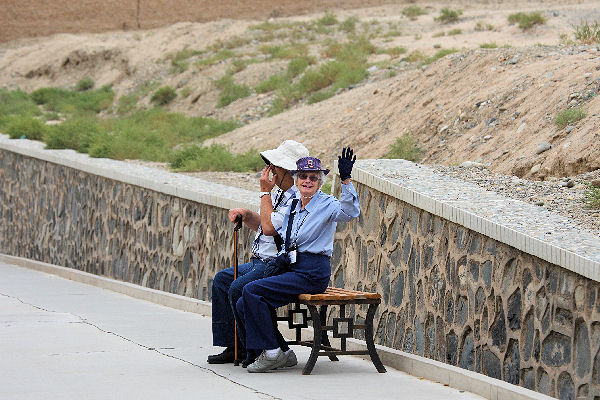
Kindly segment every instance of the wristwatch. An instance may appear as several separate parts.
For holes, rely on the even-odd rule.
[[[259,197],[261,198],[266,195],[271,195],[271,193],[269,192],[263,191],[265,192],[260,192]]]

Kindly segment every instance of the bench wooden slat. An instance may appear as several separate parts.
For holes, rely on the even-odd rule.
[[[364,292],[348,289],[338,288],[332,287],[328,287],[324,293],[316,294],[302,294],[298,296],[298,299],[302,301],[335,300],[350,300],[373,299],[380,299],[381,295],[377,293],[372,293]]]

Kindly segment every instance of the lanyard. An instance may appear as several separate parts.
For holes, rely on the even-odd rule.
[[[306,213],[303,218],[301,222],[297,224],[296,229],[294,235],[294,245],[297,249],[297,239],[299,231],[301,227],[307,219],[309,212],[305,209]],[[293,215],[297,213],[296,212],[295,208],[296,202],[292,206],[293,212],[290,216],[290,222],[288,225],[288,231],[286,235],[286,244],[289,243],[292,227],[291,221],[293,221]],[[298,201],[298,199],[295,199],[294,202]],[[298,213],[300,212],[299,210]]]

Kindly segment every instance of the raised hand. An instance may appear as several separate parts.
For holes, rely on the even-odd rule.
[[[340,178],[343,181],[347,179],[351,178],[351,173],[354,163],[356,160],[356,156],[353,151],[350,147],[343,148],[341,156],[338,157],[338,167]]]

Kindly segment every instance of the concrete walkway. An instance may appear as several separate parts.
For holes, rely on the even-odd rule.
[[[210,365],[206,363],[207,355],[220,350],[211,346],[211,319],[198,314],[176,310],[93,286],[72,281],[48,274],[0,262],[0,399],[149,399],[329,399],[462,399],[483,399],[476,395],[412,376],[388,367],[388,373],[378,374],[371,362],[345,355],[336,364],[320,357],[311,375],[304,376],[300,374],[309,354],[309,348],[293,346],[300,363],[295,367],[263,374],[250,374],[244,369],[231,365]]]

